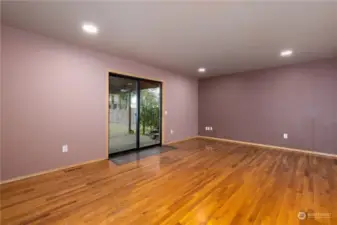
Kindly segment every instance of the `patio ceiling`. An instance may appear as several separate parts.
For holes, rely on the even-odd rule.
[[[125,92],[135,91],[136,89],[136,80],[120,77],[109,76],[109,93],[115,94],[123,92],[122,89]],[[147,81],[142,81],[141,79],[140,84],[140,86],[141,90],[146,89],[153,88],[157,88],[159,83]]]

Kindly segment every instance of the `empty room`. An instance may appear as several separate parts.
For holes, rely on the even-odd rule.
[[[1,84],[0,225],[75,225],[80,224],[103,225],[302,225],[337,225],[337,1],[80,1],[1,1]]]

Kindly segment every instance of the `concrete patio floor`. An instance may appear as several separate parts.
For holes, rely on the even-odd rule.
[[[109,153],[114,153],[123,151],[131,149],[136,148],[136,135],[134,134],[126,134],[124,135],[114,136],[110,136],[109,139]],[[141,135],[140,138],[140,147],[148,146],[151,145],[156,144],[160,142],[159,140],[154,140],[147,136]]]

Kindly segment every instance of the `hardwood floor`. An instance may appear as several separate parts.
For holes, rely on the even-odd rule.
[[[1,203],[2,224],[61,224],[65,225],[88,224],[99,225],[112,224],[117,225],[132,224],[136,225],[167,224],[174,225],[181,224],[243,225],[247,224],[264,225],[297,225],[337,224],[337,160],[298,153],[274,150],[204,139],[195,139],[177,144],[178,149],[121,166],[117,166],[107,160],[10,183],[1,186]],[[309,212],[308,217],[316,217],[300,220],[296,217],[299,211]]]

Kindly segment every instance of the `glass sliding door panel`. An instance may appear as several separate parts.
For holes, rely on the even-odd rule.
[[[137,148],[137,85],[137,81],[133,79],[130,79],[113,75],[110,75],[109,78],[109,154],[114,153],[120,152]]]
[[[139,125],[139,147],[144,147],[162,143],[161,142],[161,83],[157,82],[146,81],[140,80],[139,83],[140,91],[139,101],[140,100],[139,108],[140,106]]]

